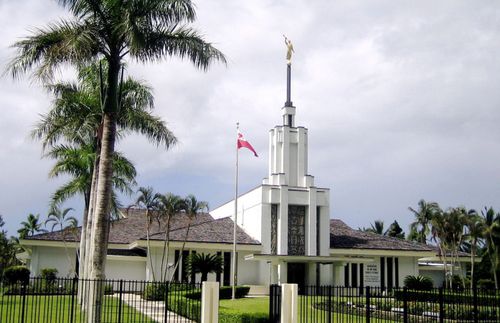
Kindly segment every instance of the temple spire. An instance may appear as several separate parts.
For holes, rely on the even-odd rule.
[[[287,48],[286,60],[287,62],[287,74],[286,97],[286,101],[283,110],[283,123],[285,126],[294,127],[294,122],[295,108],[291,100],[291,61],[294,50],[292,42],[284,35],[285,40],[285,44]]]

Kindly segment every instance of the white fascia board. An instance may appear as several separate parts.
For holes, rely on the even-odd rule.
[[[72,248],[79,248],[79,242],[69,242],[63,243],[62,241],[46,240],[20,240],[20,244],[26,246],[38,246],[49,247]],[[108,249],[129,249],[129,245],[123,244],[108,244]]]
[[[234,245],[230,243],[213,243],[195,242],[191,242],[187,241],[185,245],[184,249],[192,249],[196,250],[200,249],[213,250],[226,250],[231,251]],[[263,247],[260,245],[237,244],[238,251],[260,251]],[[147,240],[138,240],[131,244],[130,245],[131,248],[136,247],[147,248]],[[163,241],[150,241],[150,247],[163,248]],[[169,248],[181,248],[183,243],[176,241],[169,243]]]
[[[350,249],[330,248],[330,255],[345,255],[368,256],[378,256],[382,257],[393,256],[421,257],[430,257],[434,256],[434,251],[418,251],[396,250],[374,249]]]
[[[147,261],[147,257],[131,256],[127,256],[111,255],[107,255],[107,260],[126,261],[145,262]]]

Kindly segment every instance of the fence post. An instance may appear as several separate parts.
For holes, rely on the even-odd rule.
[[[201,323],[217,323],[218,321],[219,294],[219,282],[208,282],[206,281],[202,283],[202,304]]]
[[[403,319],[404,323],[408,323],[408,291],[407,287],[404,287],[403,290]]]
[[[19,323],[24,323],[25,321],[25,314],[26,292],[27,284],[29,284],[29,280],[28,282],[22,281],[21,284],[21,291],[22,301],[21,318],[21,322]]]
[[[164,323],[167,323],[168,321],[168,313],[169,315],[168,308],[168,300],[169,286],[169,282],[166,282],[165,285],[164,303]]]
[[[75,296],[76,290],[75,292],[75,287],[78,281],[78,279],[79,278],[75,277],[72,280],[71,295],[71,299],[70,318],[70,323],[73,323],[74,319],[74,308]]]
[[[116,323],[121,323],[122,315],[122,304],[123,286],[123,279],[120,279],[119,284],[119,296],[118,313],[118,322]]]
[[[366,299],[365,303],[366,315],[366,323],[370,323],[370,286],[366,286],[366,291],[365,295]]]
[[[474,322],[478,322],[478,299],[477,290],[477,286],[475,283],[473,286],[473,300],[474,314],[473,316]]]
[[[444,302],[443,289],[441,286],[439,289],[439,322],[442,323],[444,322]]]
[[[331,319],[332,307],[333,306],[332,301],[332,287],[330,284],[328,287],[327,285],[328,291],[328,314],[327,323],[331,323]]]
[[[298,284],[282,284],[281,307],[281,323],[298,323]]]

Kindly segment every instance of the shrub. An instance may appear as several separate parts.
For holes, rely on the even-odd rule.
[[[219,318],[218,323],[234,323],[236,322],[241,323],[265,323],[269,322],[269,314],[265,313],[226,313],[223,309],[219,309]]]
[[[41,276],[44,281],[47,285],[53,285],[55,282],[57,278],[58,270],[55,268],[45,268],[41,270]]]
[[[464,284],[463,278],[458,275],[453,275],[451,279],[452,285],[452,289],[456,291],[460,291],[463,290]]]
[[[219,299],[231,299],[232,297],[232,287],[230,286],[222,286],[219,290]],[[236,298],[241,298],[245,297],[248,293],[250,289],[250,287],[246,286],[236,286],[235,294]],[[197,300],[201,299],[201,292],[202,291],[198,290],[197,291],[189,292],[185,294],[185,298],[186,297],[190,299]]]
[[[143,298],[147,300],[153,301],[157,301],[164,300],[166,293],[166,291],[167,283],[160,283],[154,282],[156,283],[151,283],[147,284],[147,285],[143,292]]]
[[[478,288],[487,289],[494,289],[495,287],[495,286],[494,282],[490,279],[479,279],[477,283]]]
[[[107,295],[112,295],[114,294],[113,285],[111,284],[106,284],[104,287],[104,294]]]
[[[409,275],[405,277],[404,282],[404,286],[409,289],[414,290],[432,290],[433,286],[433,282],[431,278],[425,276],[419,275],[417,276]]]
[[[4,282],[7,284],[14,284],[19,283],[28,284],[29,282],[30,271],[27,267],[23,266],[13,266],[6,269],[5,268],[4,275]]]

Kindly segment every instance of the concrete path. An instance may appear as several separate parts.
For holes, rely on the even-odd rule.
[[[193,323],[195,322],[174,313],[175,312],[167,311],[168,318],[166,322],[164,322],[165,309],[165,305],[163,301],[149,301],[141,298],[141,296],[136,294],[130,293],[122,293],[122,301],[133,308],[159,323]],[[116,297],[119,295],[115,294],[114,296]]]

